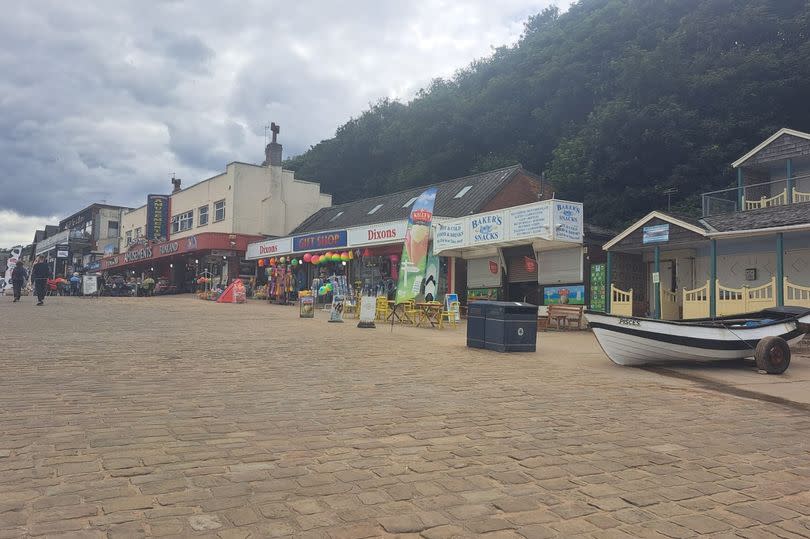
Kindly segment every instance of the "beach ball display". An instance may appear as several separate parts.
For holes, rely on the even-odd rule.
[[[326,255],[321,255],[319,262],[323,265],[323,264],[327,264],[330,260],[330,255],[328,254],[324,254]]]
[[[354,256],[354,254],[352,250],[348,251],[348,258],[349,260],[353,260]]]
[[[333,290],[333,286],[331,282],[330,282],[325,285],[325,286],[327,290],[331,292]]]
[[[344,261],[348,261],[349,259],[349,253],[347,252],[343,252],[340,256],[341,260]]]
[[[324,256],[330,261],[333,254],[331,251],[327,251]]]
[[[295,259],[295,258],[291,260],[291,265],[293,266],[297,266],[299,263],[298,259]]]
[[[258,262],[258,266],[260,267],[264,267],[264,259],[259,259]]]
[[[271,266],[275,266],[276,262],[276,259],[273,257],[271,257],[268,261],[269,265]]]
[[[327,290],[325,286],[321,286],[318,290],[318,294],[321,296],[325,295],[327,294]]]
[[[279,258],[279,262],[283,264],[286,262],[286,258],[282,256],[282,257]]]
[[[310,263],[312,259],[312,255],[309,253],[305,253],[303,256],[303,261],[306,263]]]

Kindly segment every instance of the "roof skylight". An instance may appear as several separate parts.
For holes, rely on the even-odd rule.
[[[368,215],[370,215],[375,213],[384,205],[382,204],[378,204],[368,212]]]
[[[340,217],[345,212],[341,211],[336,214],[330,219],[330,222],[334,221]]]
[[[402,206],[404,208],[409,207],[415,202],[418,197],[413,197]]]
[[[466,186],[460,190],[454,197],[455,199],[459,199],[469,192],[472,187],[473,186]]]

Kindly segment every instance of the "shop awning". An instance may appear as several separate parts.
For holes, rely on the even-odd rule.
[[[202,233],[183,238],[159,243],[134,244],[127,252],[101,259],[101,271],[112,270],[179,255],[208,250],[228,250],[244,252],[250,242],[255,241],[259,237],[251,235],[219,233]]]

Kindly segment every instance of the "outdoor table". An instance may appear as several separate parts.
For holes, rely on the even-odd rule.
[[[387,321],[391,321],[402,322],[403,317],[408,318],[406,313],[404,309],[405,303],[397,304],[392,300],[388,300],[389,310],[388,316],[386,318]]]
[[[428,302],[421,302],[414,305],[420,310],[419,319],[416,324],[417,327],[421,327],[422,322],[429,322],[432,328],[440,324],[440,319],[442,310],[442,306],[440,303]]]

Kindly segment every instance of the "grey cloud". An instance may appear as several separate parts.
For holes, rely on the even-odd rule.
[[[496,3],[483,0],[454,4],[439,0],[417,0],[407,3],[360,0],[352,3],[246,0],[235,5],[207,0],[192,3],[163,0],[121,0],[114,8],[88,1],[37,0],[18,3],[0,19],[0,164],[4,172],[0,179],[0,211],[12,210],[25,219],[34,216],[64,216],[96,200],[139,206],[148,192],[169,192],[172,172],[189,184],[221,172],[230,161],[262,162],[265,124],[274,121],[282,125],[281,139],[287,155],[297,154],[334,133],[337,127],[380,97],[408,98],[434,77],[450,75],[456,69],[489,52],[489,46],[512,42],[519,34],[524,16],[542,9],[550,1],[506,0]],[[10,242],[7,231],[0,227],[0,247]]]

